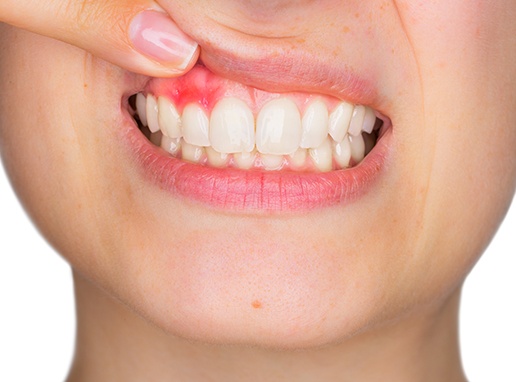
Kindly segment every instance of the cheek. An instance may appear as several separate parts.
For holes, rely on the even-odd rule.
[[[420,169],[419,182],[425,200],[423,245],[434,254],[433,265],[438,269],[449,269],[460,275],[466,272],[476,260],[490,240],[507,209],[515,189],[516,167],[513,148],[516,143],[516,117],[514,113],[516,94],[516,28],[513,21],[516,16],[516,5],[505,2],[494,3],[481,1],[427,2],[397,1],[398,7],[418,65],[420,75],[419,84],[422,90],[421,102],[424,112],[424,123],[412,129],[418,129],[415,145],[421,151],[424,164]]]

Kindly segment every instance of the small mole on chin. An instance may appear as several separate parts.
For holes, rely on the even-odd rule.
[[[258,309],[262,308],[262,303],[258,300],[254,300],[251,304],[254,309]]]

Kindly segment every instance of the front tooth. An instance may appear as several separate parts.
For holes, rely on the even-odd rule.
[[[282,167],[284,162],[284,158],[282,155],[266,154],[262,154],[260,155],[263,167],[267,170],[280,170]]]
[[[200,162],[203,156],[204,152],[204,148],[199,146],[189,144],[189,143],[182,141],[181,146],[182,158],[185,160],[196,163]]]
[[[297,151],[292,154],[289,155],[289,163],[291,167],[296,168],[301,168],[305,166],[307,155],[307,150],[305,149],[299,148]]]
[[[138,93],[136,97],[136,110],[137,110],[140,121],[143,126],[147,126],[146,107],[147,102],[146,98],[142,93]]]
[[[201,106],[195,103],[187,104],[183,110],[182,121],[183,137],[186,142],[192,145],[199,146],[210,146],[209,135],[209,120]]]
[[[168,137],[164,134],[161,141],[161,147],[169,153],[173,155],[176,155],[179,151],[181,147],[181,138],[174,138]]]
[[[351,148],[349,139],[344,139],[340,142],[334,144],[334,157],[336,162],[341,168],[345,168],[349,167],[349,163],[351,158]]]
[[[158,97],[158,119],[159,125],[164,135],[171,138],[178,138],[182,136],[181,129],[181,118],[174,105],[170,102],[164,97]]]
[[[320,146],[314,149],[310,149],[309,152],[312,161],[317,169],[324,172],[331,171],[332,169],[333,159],[332,146],[331,142],[328,137]]]
[[[328,121],[329,117],[327,108],[324,102],[320,100],[316,100],[307,107],[302,119],[302,133],[300,145],[301,148],[315,148],[321,145],[328,135]]]
[[[213,149],[213,148],[209,146],[205,148],[209,164],[214,167],[223,167],[227,165],[228,161],[228,154],[226,153],[221,153]]]
[[[286,98],[280,98],[268,102],[260,111],[257,118],[256,133],[256,145],[259,152],[264,154],[287,155],[296,151],[299,146],[301,138],[301,119],[299,111],[294,102]]]
[[[364,121],[365,117],[366,109],[365,107],[361,105],[357,105],[354,109],[353,114],[348,131],[348,134],[352,136],[357,136],[361,134]]]
[[[347,133],[353,112],[353,105],[345,102],[341,102],[329,116],[329,133],[332,138],[337,142],[342,141]]]
[[[368,133],[366,134],[370,134],[373,130],[376,122],[376,116],[374,112],[371,108],[367,107],[365,109],[365,115],[362,128],[362,131]]]
[[[241,169],[248,169],[252,168],[256,158],[256,151],[251,151],[253,152],[248,152],[234,153],[233,158],[237,167]]]
[[[210,119],[210,142],[212,147],[216,150],[221,153],[251,152],[255,145],[254,122],[254,117],[250,108],[242,101],[236,98],[224,98],[217,103],[212,111]]]
[[[365,143],[363,138],[362,135],[354,136],[349,135],[349,137],[351,156],[351,157],[356,165],[357,164],[362,161],[365,155]]]
[[[147,95],[146,112],[146,117],[148,125],[148,127],[151,132],[151,133],[155,133],[159,131],[160,130],[158,120],[158,107],[157,102],[155,97],[151,95]]]

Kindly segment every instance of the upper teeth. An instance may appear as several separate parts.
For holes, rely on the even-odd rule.
[[[185,106],[181,114],[167,98],[139,93],[136,98],[136,108],[141,123],[148,126],[152,133],[160,131],[164,137],[160,145],[173,154],[178,153],[182,141],[188,145],[182,150],[184,159],[196,161],[205,153],[217,165],[223,165],[230,153],[239,166],[250,168],[256,155],[252,153],[259,153],[264,167],[269,168],[281,167],[284,160],[282,156],[288,156],[288,160],[295,165],[304,161],[309,157],[317,168],[324,171],[331,170],[334,160],[340,167],[347,167],[351,158],[357,163],[364,157],[364,142],[361,133],[372,133],[376,122],[376,113],[369,107],[340,102],[329,112],[327,105],[321,98],[316,98],[309,103],[302,114],[295,103],[287,97],[280,97],[267,102],[257,114],[256,119],[248,105],[240,99],[232,97],[223,98],[217,102],[209,116],[199,103],[190,103]]]

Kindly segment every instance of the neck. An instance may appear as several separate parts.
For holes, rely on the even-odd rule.
[[[371,381],[375,380],[420,382],[441,380],[462,382],[466,380],[463,374],[459,355],[457,325],[458,320],[459,290],[438,308],[431,311],[405,318],[384,327],[358,335],[341,343],[323,348],[298,351],[277,351],[253,348],[195,343],[170,336],[149,323],[116,300],[111,298],[88,281],[74,274],[77,311],[77,330],[76,351],[68,382],[122,380],[126,382],[148,380],[186,381],[193,382],[210,380],[251,382],[258,381]]]

